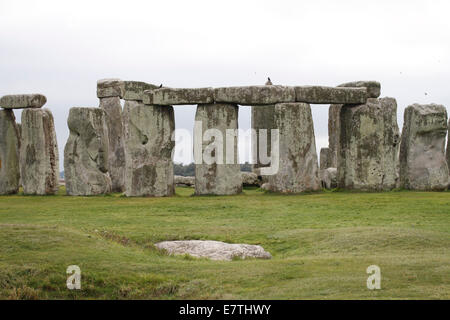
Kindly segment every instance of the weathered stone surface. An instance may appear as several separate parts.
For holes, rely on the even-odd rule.
[[[279,130],[279,168],[276,174],[269,176],[269,183],[271,191],[286,193],[298,193],[308,191],[320,190],[320,183],[318,175],[318,162],[315,141],[313,122],[310,105],[303,103],[284,103],[275,105],[275,122],[276,126]],[[274,150],[273,144],[271,149]]]
[[[21,123],[16,123],[17,129],[18,129],[19,145],[19,159],[18,157],[19,163],[20,161],[20,143],[22,134],[22,130]],[[20,176],[19,182],[19,186],[22,187],[22,180]],[[20,163],[19,164],[19,172],[20,170]]]
[[[449,118],[448,127],[447,144],[446,156],[449,172],[450,170],[450,120]],[[450,176],[449,178],[449,189],[450,187]]]
[[[255,162],[252,167],[254,171],[255,170],[262,167],[270,167],[271,145],[271,130],[275,128],[275,120],[274,115],[275,105],[263,105],[259,106],[252,106],[251,111],[251,125],[253,130],[254,128],[256,135],[256,139],[252,139],[252,156]]]
[[[64,152],[64,163],[66,190],[68,195],[85,196],[103,194],[111,192],[111,180],[108,170],[109,166],[108,161],[109,147],[108,131],[106,123],[106,116],[105,111],[99,108],[95,108],[76,107],[70,109],[68,120],[68,125],[70,133]]]
[[[157,87],[156,85],[150,84],[144,82],[136,81],[124,81],[124,92],[123,99],[126,100],[138,101],[142,101],[144,97],[143,98],[144,91],[156,89]]]
[[[238,127],[238,106],[233,104],[198,104],[195,118],[194,135],[195,178],[195,195],[228,195],[237,194],[242,192],[242,181],[238,156],[237,135],[227,137],[227,130],[236,130]],[[231,140],[229,144],[227,149],[227,140]],[[208,136],[209,132],[214,135]]]
[[[14,114],[12,110],[0,110],[0,193],[1,195],[18,193],[19,187],[20,171],[19,166],[19,153],[20,141],[18,128],[16,124]]]
[[[263,183],[261,187],[262,190],[269,191],[271,190],[270,184],[267,182],[268,183]]]
[[[242,182],[243,186],[260,186],[261,182],[258,178],[258,176],[256,173],[250,172],[241,172]]]
[[[176,186],[182,186],[191,187],[195,186],[195,177],[191,176],[181,176],[175,175],[174,178],[174,182]]]
[[[208,258],[212,260],[219,260],[230,261],[236,258],[244,259],[249,258],[271,259],[271,254],[263,249],[262,246],[245,244],[231,244],[217,241],[205,240],[207,241],[197,240],[189,240],[185,241],[166,241],[154,244],[158,248],[166,251],[172,255],[183,255],[187,254],[199,258]]]
[[[97,98],[116,97],[123,97],[125,93],[125,85],[123,81],[119,79],[113,78],[110,78],[106,79],[102,79],[97,81]]]
[[[331,150],[328,148],[321,148],[320,153],[320,169],[323,170],[331,167]]]
[[[267,105],[285,102],[295,102],[295,91],[293,87],[274,85],[266,85],[264,86],[229,87],[217,88],[214,91],[215,101],[219,103],[229,103],[252,106],[257,105]]]
[[[122,107],[119,97],[109,97],[107,98],[101,98],[99,107],[105,111],[105,118],[107,126],[109,143],[108,150],[108,161],[109,167],[108,171],[112,182],[112,192],[124,192],[125,160],[123,135],[122,112]]]
[[[340,114],[342,106],[341,104],[333,104],[335,105],[330,105],[329,109],[328,120],[328,131],[329,147],[330,151],[329,156],[329,161],[328,163],[330,167],[337,167],[337,161],[340,139]]]
[[[447,131],[447,113],[444,106],[435,104],[425,105],[414,104],[405,109],[400,154],[400,170],[401,186],[407,189],[418,190],[445,190],[448,184],[449,172],[445,157],[445,139]]]
[[[268,183],[270,175],[264,174],[260,171],[264,168],[254,168],[253,166],[252,171],[252,173],[256,174],[257,178],[258,176],[259,183],[261,186],[266,183]],[[271,169],[270,171],[272,171]]]
[[[161,89],[149,90],[144,92],[144,97],[143,101],[145,104],[156,105],[177,105],[200,104],[208,104],[214,102],[214,88],[159,88]]]
[[[339,88],[335,87],[313,86],[295,86],[295,98],[297,102],[303,102],[313,104],[358,104],[365,103],[367,99],[367,93],[365,88]]]
[[[16,125],[18,130],[19,136],[19,140],[21,137],[22,129],[21,124],[22,123],[16,123]]]
[[[398,182],[398,162],[399,132],[396,115],[397,111],[397,102],[391,98],[375,99],[369,98],[366,104],[356,106],[345,105],[341,108],[340,119],[340,142],[338,160],[338,188],[371,191],[391,190],[396,187]]]
[[[126,196],[153,196],[157,197],[166,196],[172,196],[174,193],[174,177],[173,170],[172,151],[174,147],[174,141],[172,141],[172,135],[175,129],[174,114],[173,107],[169,106],[163,106],[145,105],[141,102],[135,101],[126,101],[123,114],[124,126],[125,150],[126,167],[125,172],[125,192]]]
[[[47,101],[46,97],[41,94],[20,94],[18,95],[6,95],[0,98],[0,107],[7,109],[16,109],[37,108],[41,108]]]
[[[329,189],[333,189],[337,187],[337,168],[326,168],[328,169],[320,170],[320,178],[322,186],[322,188]]]
[[[54,121],[51,111],[47,109],[27,109],[22,111],[21,124],[22,125],[20,155],[20,164],[21,180],[24,194],[32,194],[39,195],[54,194],[58,191],[59,185],[59,159]]]
[[[370,98],[377,98],[380,96],[381,92],[381,85],[379,82],[375,81],[356,81],[354,82],[350,82],[339,85],[338,87],[341,87],[366,88],[367,92],[367,97]]]

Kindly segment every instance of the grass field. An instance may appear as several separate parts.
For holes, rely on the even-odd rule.
[[[246,189],[242,195],[222,197],[192,197],[193,188],[177,188],[177,196],[170,198],[126,198],[117,194],[98,197],[68,197],[61,188],[59,195],[46,197],[17,195],[0,197],[0,299],[306,299],[450,299],[450,192],[433,193],[417,192],[359,193],[335,192],[286,196],[265,193],[257,189]],[[169,256],[156,250],[153,245],[160,240],[204,239],[261,245],[273,255],[272,260],[236,260],[229,262],[217,262],[185,256]],[[82,289],[78,291],[66,289],[66,267],[77,264],[82,270]],[[366,268],[373,263],[381,268],[381,290],[368,291]]]

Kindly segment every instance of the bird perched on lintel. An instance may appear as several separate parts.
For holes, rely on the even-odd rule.
[[[269,76],[267,79],[267,83],[266,81],[265,85],[273,85]]]

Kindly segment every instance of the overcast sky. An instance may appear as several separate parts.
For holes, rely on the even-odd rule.
[[[22,93],[43,93],[48,99],[46,106],[54,113],[62,168],[63,151],[68,135],[66,119],[70,108],[77,106],[97,107],[96,80],[103,78],[116,77],[126,80],[137,80],[174,87],[230,86],[264,84],[268,75],[275,84],[292,85],[335,85],[352,80],[379,80],[382,85],[382,96],[396,97],[398,104],[398,121],[401,129],[404,108],[413,103],[438,103],[450,107],[450,0],[389,0],[369,1],[359,0],[257,1],[233,0],[177,1],[171,0],[149,1],[82,1],[40,1],[0,0],[0,95]],[[327,146],[327,106],[312,106],[313,111],[317,149]],[[194,121],[195,106],[180,106],[175,108],[176,127],[192,130]],[[250,128],[250,107],[241,107],[239,116],[241,128]],[[20,121],[20,111],[15,114]]]

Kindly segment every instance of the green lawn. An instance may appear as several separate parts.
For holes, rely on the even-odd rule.
[[[17,195],[0,197],[0,299],[7,299],[239,299],[450,299],[450,192],[412,192],[364,193],[328,192],[290,196],[265,193],[256,189],[246,189],[242,195],[222,197],[192,197],[193,188],[177,188],[177,196],[170,198],[127,198],[117,195],[94,197],[68,197],[62,189],[59,195],[46,197]],[[156,250],[153,245],[160,240],[204,239],[261,245],[273,255],[272,260],[236,260],[229,262],[217,262],[185,256],[169,256]],[[67,290],[66,285],[66,268],[70,265],[79,265],[82,271],[82,290]],[[366,288],[366,268],[371,264],[379,265],[382,275],[381,290],[371,291]]]

